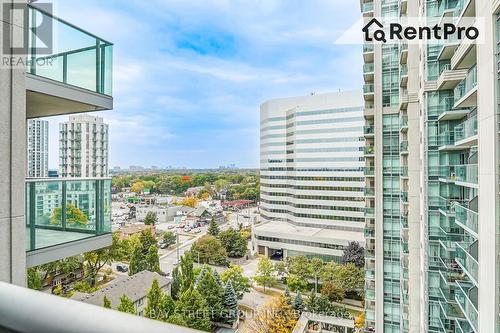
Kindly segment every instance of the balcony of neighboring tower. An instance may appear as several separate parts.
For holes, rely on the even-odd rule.
[[[28,52],[33,60],[26,70],[26,97],[27,117],[32,118],[113,109],[112,88],[112,67],[113,45],[103,39],[81,29],[38,8],[34,5],[28,5],[29,19],[29,30],[34,32],[33,28],[39,20],[50,21],[54,27],[53,31],[54,47],[51,54],[41,54],[36,45],[37,39],[31,31]]]

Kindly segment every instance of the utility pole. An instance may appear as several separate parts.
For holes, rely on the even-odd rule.
[[[180,260],[179,255],[179,234],[177,230],[176,236],[177,250],[176,248],[177,256],[177,264]]]

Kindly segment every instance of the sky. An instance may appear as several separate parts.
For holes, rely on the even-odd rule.
[[[232,164],[242,168],[257,168],[259,164],[259,105],[269,99],[309,94],[362,88],[362,45],[337,45],[333,42],[361,17],[359,1],[353,0],[87,0],[53,0],[55,15],[103,38],[114,43],[113,88],[114,110],[97,113],[110,125],[109,165],[125,168],[132,165],[167,167],[209,168]],[[50,119],[50,168],[58,168],[58,123],[68,117],[55,117]]]

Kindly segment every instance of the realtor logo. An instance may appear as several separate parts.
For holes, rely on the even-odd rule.
[[[473,41],[479,38],[479,30],[475,25],[463,26],[456,26],[452,20],[446,20],[440,24],[439,23],[429,26],[420,26],[418,18],[413,21],[414,25],[408,23],[413,22],[407,19],[405,24],[391,22],[386,26],[374,17],[362,29],[366,43],[375,41],[380,42],[387,43],[391,41],[400,41],[404,40],[408,41],[421,40],[428,42],[446,41],[453,40],[459,41],[466,40]]]
[[[53,7],[51,3],[37,3],[36,9],[25,4],[17,3],[2,3],[2,18],[4,22],[16,22],[16,24],[7,24],[8,28],[3,30],[2,40],[3,40],[2,50],[4,55],[30,56],[45,55],[50,55],[53,51],[53,26],[52,11]],[[22,28],[23,33],[15,31]]]

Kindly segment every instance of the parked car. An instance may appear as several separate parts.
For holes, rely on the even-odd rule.
[[[159,245],[160,249],[166,249],[168,247],[166,243],[162,243]]]
[[[128,266],[124,264],[117,264],[116,267],[117,271],[122,272],[128,272]]]
[[[200,233],[201,231],[201,229],[194,229],[193,232],[196,233]]]

